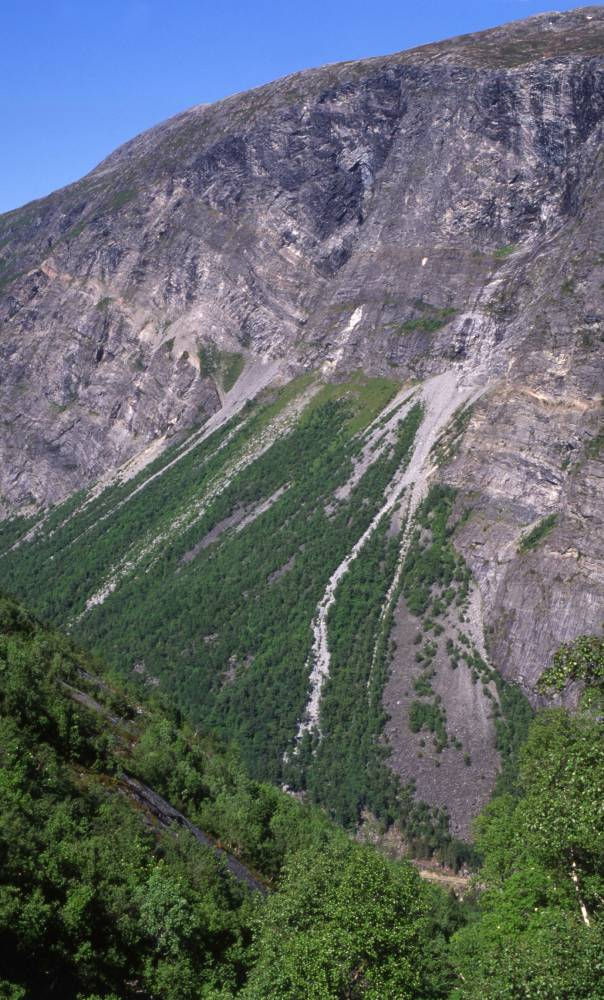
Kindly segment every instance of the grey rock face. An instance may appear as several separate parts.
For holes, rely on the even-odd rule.
[[[213,105],[194,108],[125,144],[82,181],[0,218],[0,403],[2,410],[0,509],[6,513],[56,501],[220,407],[221,390],[199,347],[277,359],[286,373],[320,367],[332,377],[357,368],[402,380],[425,376],[465,362],[495,384],[477,405],[456,457],[440,472],[474,511],[456,541],[479,580],[494,660],[508,677],[519,678],[529,692],[553,647],[580,631],[599,628],[604,614],[604,498],[601,451],[604,317],[604,232],[602,140],[604,113],[604,9],[596,7],[544,16],[401,54],[307,71]],[[556,525],[534,551],[518,550],[522,534],[546,515],[556,514]]]

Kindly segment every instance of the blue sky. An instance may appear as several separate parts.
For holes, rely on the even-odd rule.
[[[5,140],[0,161],[0,213],[78,179],[125,139],[185,108],[255,86],[301,68],[368,55],[382,54],[553,9],[568,10],[578,4],[542,3],[525,0],[424,0],[418,3],[405,0],[196,0],[29,0],[0,0],[0,36],[3,40],[0,67],[1,130]]]

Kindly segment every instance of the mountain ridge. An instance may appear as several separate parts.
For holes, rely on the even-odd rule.
[[[533,15],[521,20],[510,22],[476,32],[472,32],[413,47],[388,54],[334,62],[295,71],[247,90],[228,95],[215,101],[195,104],[132,138],[118,147],[89,172],[85,177],[105,171],[115,157],[117,163],[125,152],[136,148],[136,144],[146,136],[150,136],[158,130],[168,131],[182,120],[213,107],[235,102],[247,94],[259,95],[278,84],[283,85],[305,80],[307,77],[350,67],[364,67],[370,64],[382,64],[422,56],[442,49],[453,50],[453,57],[460,48],[466,58],[472,58],[472,52],[464,47],[474,45],[477,40],[492,40],[497,44],[497,38],[509,36],[510,30],[517,30],[525,41],[528,27],[545,25],[554,26],[559,18],[566,27],[570,20],[568,15],[552,12]],[[571,47],[575,37],[565,36],[561,41],[562,54],[566,56],[591,53],[592,49],[600,55],[602,50],[601,40],[588,44],[587,39],[581,44],[584,32],[578,31],[578,50]],[[573,16],[570,22],[580,29],[585,29],[587,21],[602,18],[602,6],[579,7],[571,12]],[[546,57],[537,44],[527,55],[534,61],[539,61]],[[590,29],[597,27],[590,25]]]
[[[598,20],[602,15],[601,4],[576,8],[569,12],[562,13],[555,11],[536,14],[489,28],[418,45],[408,49],[398,50],[388,55],[380,55],[340,61],[295,71],[247,90],[235,92],[213,102],[201,102],[176,113],[158,125],[152,126],[122,144],[105,157],[85,175],[83,179],[104,171],[114,158],[118,159],[140,140],[160,130],[168,130],[183,119],[211,107],[236,100],[246,94],[256,94],[275,85],[304,78],[308,75],[339,68],[363,65],[413,57],[444,48],[455,47],[462,50],[466,59],[473,54],[464,47],[473,45],[478,39],[486,41],[492,38],[495,43],[499,37],[509,35],[510,30],[519,31],[525,41],[528,27],[546,25],[554,28],[561,20],[564,26],[570,23],[585,30],[585,21]],[[561,54],[568,56],[582,54],[601,54],[602,46],[600,40],[588,43],[587,39],[581,43],[584,32],[578,31],[579,51],[571,47],[575,36],[565,36],[560,47],[562,51],[545,56],[532,37],[533,47],[527,56],[535,61]],[[8,215],[44,200],[52,195],[47,194],[1,214]],[[75,181],[62,187],[52,194],[73,186]]]

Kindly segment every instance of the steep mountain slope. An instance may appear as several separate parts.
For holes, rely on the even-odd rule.
[[[454,412],[482,391],[444,375],[401,389],[394,382],[363,377],[331,386],[304,375],[276,394],[271,392],[215,430],[194,431],[133,478],[76,496],[37,518],[5,523],[0,560],[5,584],[31,601],[45,618],[69,623],[74,632],[123,671],[140,673],[171,688],[189,716],[238,740],[249,768],[258,776],[304,789],[343,823],[355,826],[366,807],[388,822],[397,819],[409,839],[428,849],[442,843],[443,819],[437,809],[447,807],[454,834],[468,834],[470,818],[488,801],[502,752],[504,765],[527,718],[487,660],[480,618],[471,611],[476,596],[469,570],[450,544],[465,519],[454,514],[454,491],[433,484],[434,445]],[[382,698],[388,674],[389,734],[397,783],[384,761]],[[391,642],[403,615],[410,633]],[[413,804],[413,791],[433,809]],[[395,703],[389,693],[401,687]]]
[[[24,516],[5,525],[2,565],[8,584],[56,621],[66,622],[125,669],[146,670],[174,688],[188,711],[238,737],[251,766],[267,777],[299,784],[349,822],[367,805],[388,816],[409,779],[429,806],[447,805],[455,831],[465,834],[525,721],[524,709],[500,678],[518,682],[532,700],[539,672],[560,642],[599,628],[604,617],[603,370],[603,229],[604,11],[595,7],[535,18],[414,51],[304,72],[209,107],[194,108],[128,143],[77,184],[0,218],[2,462],[0,468],[3,511]],[[383,763],[385,738],[402,785],[393,793]]]

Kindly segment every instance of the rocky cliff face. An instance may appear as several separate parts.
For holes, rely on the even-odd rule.
[[[603,356],[604,288],[604,9],[592,7],[565,14],[550,14],[401,54],[307,71],[213,105],[194,108],[127,143],[79,183],[0,218],[0,298],[1,502],[5,514],[55,502],[141,454],[157,454],[174,435],[217,412],[243,364],[240,403],[278,371],[282,380],[308,370],[336,380],[357,369],[403,382],[453,371],[483,388],[470,410],[449,435],[436,478],[457,488],[459,509],[471,512],[456,533],[456,543],[479,583],[489,653],[501,672],[530,691],[557,643],[601,625],[604,614]],[[396,628],[406,629],[404,608]]]
[[[7,456],[1,471],[5,507],[56,500],[166,434],[219,407],[217,391],[198,364],[198,345],[216,342],[224,350],[269,354],[291,364],[420,374],[478,350],[486,340],[511,347],[534,338],[535,320],[546,311],[542,296],[561,298],[556,305],[579,330],[598,336],[597,301],[588,301],[582,314],[574,301],[581,272],[598,266],[596,212],[604,93],[601,56],[604,22],[601,7],[570,14],[541,16],[507,27],[402,54],[304,72],[255,91],[190,110],[125,145],[80,182],[2,218],[2,388]],[[558,350],[544,316],[539,335],[545,349]],[[489,364],[506,370],[505,351]],[[557,295],[565,281],[574,286],[566,297]]]

